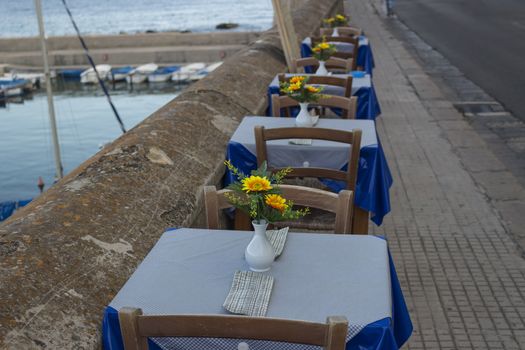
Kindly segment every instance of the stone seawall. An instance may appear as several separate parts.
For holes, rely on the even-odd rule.
[[[276,29],[262,33],[260,38],[229,59],[214,73],[194,85],[77,168],[28,206],[0,225],[0,348],[13,349],[39,348],[56,349],[88,349],[100,347],[100,332],[103,310],[167,227],[193,226],[198,222],[202,209],[202,186],[212,184],[219,185],[224,172],[223,163],[226,144],[243,116],[263,113],[266,106],[266,88],[273,76],[285,68],[284,57]],[[342,6],[339,0],[304,0],[300,8],[294,9],[294,22],[300,39],[317,31],[321,19]]]
[[[234,54],[258,38],[261,34],[257,32],[212,32],[208,33],[162,33],[84,36],[91,54],[97,64],[105,63],[114,65],[139,64],[151,62],[161,63],[212,62],[221,60]],[[0,63],[42,68],[41,48],[39,38],[0,38]],[[88,66],[88,62],[79,41],[76,36],[48,37],[49,62],[51,66]]]

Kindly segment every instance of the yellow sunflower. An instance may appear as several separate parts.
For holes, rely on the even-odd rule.
[[[331,17],[331,18],[324,19],[324,22],[327,23],[331,24],[331,23],[335,22],[335,18]]]
[[[295,83],[299,83],[305,80],[305,77],[303,76],[295,76],[290,79],[290,83],[295,84]]]
[[[313,93],[317,93],[321,90],[320,89],[315,87],[311,85],[307,85],[306,88],[309,92]]]
[[[346,17],[340,14],[337,14],[336,17],[337,20],[342,21],[346,20]]]
[[[282,212],[288,209],[288,205],[286,203],[286,199],[277,194],[271,194],[265,196],[265,203],[271,207]]]
[[[295,91],[300,90],[301,86],[301,82],[297,82],[297,83],[290,84],[288,88],[288,90],[292,92]]]
[[[272,189],[272,187],[270,181],[265,177],[255,176],[253,175],[249,177],[242,179],[242,190],[248,193],[251,192],[255,192],[266,191]]]
[[[321,49],[325,50],[330,48],[330,44],[329,44],[325,42],[321,42],[323,43],[319,43],[318,46]]]

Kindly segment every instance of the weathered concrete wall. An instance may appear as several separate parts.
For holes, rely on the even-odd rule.
[[[202,186],[219,183],[224,171],[222,164],[227,141],[244,115],[261,113],[265,107],[266,88],[273,76],[284,69],[284,58],[276,31],[272,30],[263,34],[260,39],[230,59],[209,77],[194,85],[125,135],[84,163],[28,206],[0,226],[0,348],[12,349],[40,348],[57,349],[87,349],[100,347],[100,329],[103,310],[167,227],[193,225],[201,209]],[[309,35],[318,27],[319,19],[331,11],[336,0],[305,0],[303,7],[295,12],[294,21],[300,38]]]
[[[135,47],[142,48],[147,47],[170,46],[209,45],[232,45],[237,44],[246,45],[255,40],[260,36],[260,32],[207,32],[205,33],[146,33],[114,35],[85,35],[84,39],[90,49],[125,48],[131,48]],[[37,37],[27,37],[25,38],[0,38],[0,52],[9,52],[40,51],[40,39]],[[49,51],[60,50],[81,50],[82,48],[77,36],[57,36],[48,38],[48,47]]]
[[[107,63],[114,65],[139,64],[151,62],[161,63],[212,62],[221,60],[234,54],[259,37],[261,33],[251,32],[214,32],[210,33],[163,33],[120,35],[86,36],[85,39],[93,58],[97,64]],[[38,38],[8,38],[0,40],[0,63],[6,63],[19,66],[42,67],[42,61],[40,43]],[[85,66],[89,64],[77,36],[64,36],[48,38],[49,56],[49,65],[54,66]]]

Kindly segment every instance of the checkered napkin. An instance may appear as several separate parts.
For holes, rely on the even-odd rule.
[[[273,247],[275,251],[275,259],[277,259],[281,254],[284,248],[284,244],[285,244],[289,227],[287,227],[277,230],[267,230],[266,233],[268,239]]]
[[[266,315],[270,297],[274,282],[274,278],[268,275],[247,271],[236,271],[235,273],[230,291],[223,305],[223,307],[231,313],[251,316],[262,317]]]

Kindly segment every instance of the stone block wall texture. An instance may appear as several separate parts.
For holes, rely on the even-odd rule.
[[[195,84],[120,138],[85,162],[28,206],[0,225],[0,349],[46,348],[51,349],[88,349],[100,347],[101,318],[104,309],[167,227],[192,226],[202,207],[202,186],[219,183],[224,171],[222,163],[227,142],[243,116],[263,113],[266,103],[266,88],[273,76],[285,69],[284,58],[276,29],[261,34],[260,38],[228,60],[210,76]],[[341,7],[338,0],[305,0],[292,12],[298,36],[302,38],[316,31],[322,17]]]

